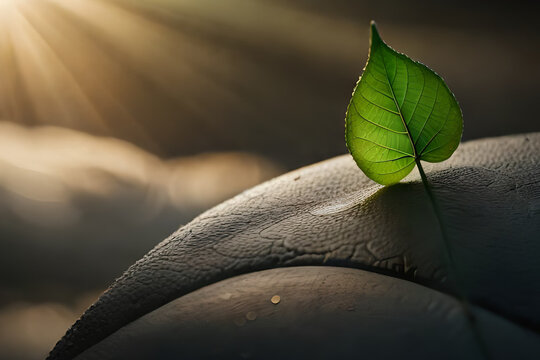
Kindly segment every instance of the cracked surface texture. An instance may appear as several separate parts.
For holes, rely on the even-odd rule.
[[[354,268],[390,276],[402,282],[411,281],[450,295],[465,293],[473,305],[533,333],[540,332],[540,241],[540,133],[471,141],[461,145],[452,158],[441,164],[425,164],[425,170],[441,208],[459,281],[450,274],[443,253],[443,245],[438,223],[417,171],[413,171],[402,183],[384,188],[376,185],[363,175],[348,154],[291,172],[254,188],[206,212],[165,240],[125,272],[67,333],[51,353],[50,359],[70,359],[136,319],[186,294],[228,278],[261,270],[292,266],[334,266]]]

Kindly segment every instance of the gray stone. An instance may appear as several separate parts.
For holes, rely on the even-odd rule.
[[[126,271],[68,332],[51,353],[50,359],[69,359],[92,347],[102,355],[111,343],[110,358],[115,358],[114,345],[127,350],[121,339],[128,327],[142,335],[154,315],[161,319],[172,310],[177,340],[189,332],[189,325],[177,324],[192,298],[206,292],[216,297],[223,292],[223,284],[230,284],[232,293],[243,291],[238,275],[249,274],[247,280],[262,283],[246,300],[250,305],[263,290],[269,290],[267,305],[274,294],[262,284],[267,273],[254,273],[261,270],[298,266],[340,266],[349,270],[310,269],[302,280],[297,269],[282,269],[283,283],[274,278],[275,289],[283,289],[293,276],[300,293],[297,302],[317,303],[317,294],[305,295],[307,283],[322,291],[320,299],[332,309],[337,306],[331,295],[341,275],[355,278],[345,286],[357,302],[349,320],[337,310],[331,310],[327,318],[320,314],[320,306],[306,306],[303,320],[324,323],[328,328],[325,339],[321,330],[310,341],[316,350],[321,341],[334,342],[340,333],[334,331],[340,324],[363,336],[363,343],[377,345],[388,335],[385,356],[410,357],[400,350],[399,332],[389,332],[394,320],[386,319],[376,326],[367,309],[379,311],[384,308],[410,326],[411,334],[423,324],[430,330],[438,321],[442,329],[425,331],[426,341],[433,338],[450,339],[448,356],[459,349],[474,358],[476,349],[470,348],[472,333],[480,334],[484,354],[505,354],[500,348],[515,349],[518,343],[521,352],[539,354],[540,298],[540,133],[472,141],[462,144],[450,160],[439,164],[425,164],[425,169],[440,207],[448,242],[445,247],[437,218],[416,170],[398,185],[383,188],[366,179],[348,154],[297,170],[260,185],[204,213],[160,244]],[[287,316],[283,316],[259,334],[273,333],[263,345],[281,358],[280,334],[287,335]],[[459,310],[454,320],[427,312],[431,297],[438,308]],[[208,321],[221,321],[209,302],[192,309],[216,315]],[[459,335],[454,346],[451,333],[467,326],[470,336]],[[340,346],[355,355],[360,349],[343,340]],[[430,344],[422,354],[412,351],[411,355],[433,358]],[[379,293],[370,290],[378,281],[385,290]],[[198,327],[200,338],[191,342],[204,341],[205,331]],[[100,344],[95,345],[129,323],[131,324]],[[242,332],[231,333],[238,344]],[[469,314],[463,309],[463,298],[467,299]],[[92,358],[92,348],[82,358]],[[426,312],[426,316],[418,320],[418,312]],[[201,315],[189,315],[191,323]],[[316,282],[327,277],[326,286]],[[371,326],[363,329],[359,324],[367,322]],[[216,339],[208,337],[207,347]],[[448,253],[454,265],[449,266]]]

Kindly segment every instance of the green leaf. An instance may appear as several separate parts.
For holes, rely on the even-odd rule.
[[[454,96],[440,76],[426,66],[392,49],[382,41],[374,22],[371,22],[371,43],[367,64],[354,90],[346,113],[346,140],[349,151],[360,168],[369,178],[383,185],[390,185],[398,182],[413,170],[418,161],[440,162],[449,158],[459,145],[463,128],[463,122],[461,110]]]

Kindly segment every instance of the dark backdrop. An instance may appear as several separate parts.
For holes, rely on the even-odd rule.
[[[540,130],[538,121],[540,36],[537,1],[485,2],[463,1],[251,0],[0,0],[0,358],[27,359],[42,357],[65,330],[114,278],[171,232],[207,208],[251,186],[287,170],[346,152],[344,137],[344,116],[349,97],[367,59],[370,20],[375,19],[387,44],[430,66],[445,79],[464,110],[464,140]]]

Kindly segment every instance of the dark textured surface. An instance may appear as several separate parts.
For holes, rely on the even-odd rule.
[[[454,281],[449,281],[448,269],[443,259],[442,242],[437,221],[416,170],[399,185],[384,188],[375,185],[362,174],[350,157],[346,155],[289,173],[246,192],[206,212],[163,242],[129,269],[83,316],[57,345],[51,354],[52,359],[69,359],[135,319],[189,292],[232,276],[264,269],[298,265],[334,265],[364,269],[414,281],[451,294],[458,293]],[[463,288],[472,303],[537,332],[540,328],[540,241],[540,133],[475,141],[463,144],[449,161],[437,165],[425,164],[425,170],[441,205],[452,252]]]
[[[171,302],[129,324],[80,355],[76,360],[142,359],[347,359],[360,352],[365,359],[480,359],[482,354],[459,302],[452,297],[411,282],[357,269],[316,266],[273,269],[238,276],[204,287]],[[491,359],[540,358],[540,336],[515,325],[481,309],[474,309],[484,342],[489,346]],[[275,294],[281,296],[278,305],[270,301]],[[484,331],[496,327],[496,332]]]

